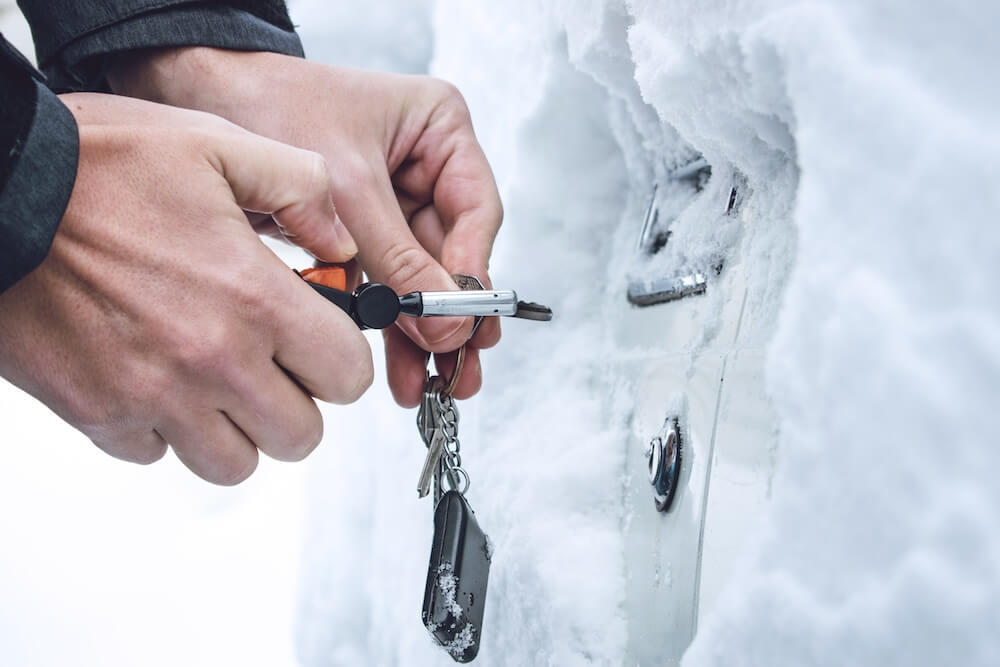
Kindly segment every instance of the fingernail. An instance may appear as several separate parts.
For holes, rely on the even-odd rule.
[[[334,225],[334,233],[338,243],[338,247],[341,252],[349,257],[355,256],[358,252],[358,248],[356,243],[352,236],[340,219],[338,218]]]

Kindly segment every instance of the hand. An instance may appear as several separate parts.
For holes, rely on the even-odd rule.
[[[503,212],[493,175],[473,132],[466,104],[454,86],[426,77],[404,76],[332,67],[272,53],[248,53],[202,48],[185,48],[122,56],[109,72],[109,81],[116,92],[216,113],[254,132],[322,153],[331,166],[334,199],[338,212],[360,247],[359,258],[368,275],[402,293],[417,290],[456,289],[450,274],[473,274],[489,284],[488,261]],[[397,402],[405,406],[417,405],[422,390],[426,360],[424,351],[445,352],[461,347],[471,333],[472,319],[402,320],[385,332],[388,380]],[[467,398],[480,389],[481,370],[476,349],[496,345],[500,334],[497,318],[487,318],[472,341],[456,397]],[[443,361],[446,373],[453,363],[453,356]]]
[[[61,97],[78,120],[81,153],[73,193],[46,260],[0,296],[0,374],[34,395],[112,456],[145,464],[161,458],[168,443],[191,470],[215,484],[237,484],[255,469],[259,450],[280,460],[299,460],[319,444],[323,422],[311,395],[333,402],[352,402],[369,386],[373,374],[369,347],[353,322],[315,293],[262,244],[249,225],[243,209],[271,213],[284,228],[324,259],[341,262],[353,253],[353,242],[337,233],[325,162],[319,155],[259,137],[211,115],[107,95],[78,94]]]

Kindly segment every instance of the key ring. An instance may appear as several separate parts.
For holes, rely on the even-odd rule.
[[[456,387],[459,379],[463,370],[466,353],[466,346],[464,343],[458,351],[455,368],[449,379],[443,383],[443,387],[440,391],[440,396],[450,396]]]
[[[450,378],[445,382],[440,395],[443,396],[450,396],[456,387],[464,366],[467,342],[458,350],[455,368]],[[482,283],[477,277],[461,274],[456,274],[452,276],[458,286],[463,290],[481,290],[485,288]],[[482,317],[477,317],[470,335],[470,339],[474,336],[484,318]]]

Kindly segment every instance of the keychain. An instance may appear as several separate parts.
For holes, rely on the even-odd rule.
[[[451,393],[461,372],[465,354],[465,346],[460,349],[454,373],[447,384],[441,377],[428,374],[418,416],[418,426],[428,451],[418,482],[418,496],[424,497],[434,491],[434,529],[422,610],[422,621],[435,639],[457,662],[466,663],[476,658],[480,643],[489,571],[492,554],[489,542],[465,496],[470,484],[469,475],[463,467],[458,434],[459,415]]]
[[[492,548],[465,496],[470,484],[470,477],[463,466],[458,433],[459,415],[453,394],[463,369],[467,349],[464,345],[458,350],[454,372],[448,380],[428,372],[417,416],[417,427],[428,451],[417,484],[418,498],[434,495],[434,530],[422,611],[422,621],[434,638],[458,663],[471,662],[479,652]],[[401,317],[475,316],[474,333],[485,316],[505,316],[538,321],[549,321],[553,312],[545,306],[520,300],[512,290],[486,290],[478,277],[460,275],[452,276],[462,291],[416,292],[400,295],[385,285],[365,282],[352,292],[347,291],[346,270],[338,265],[303,270],[299,274],[314,290],[341,309],[361,328],[385,328]]]
[[[455,368],[449,381],[427,372],[424,391],[417,416],[418,430],[428,450],[417,484],[418,497],[425,497],[434,491],[434,529],[422,610],[422,621],[434,638],[458,663],[471,662],[478,653],[481,637],[489,571],[492,555],[490,544],[465,496],[470,484],[469,475],[462,466],[461,445],[458,435],[459,414],[452,394],[463,369],[467,349],[464,345],[458,350]],[[483,289],[478,279],[455,276],[462,289]],[[478,317],[474,329],[481,323]]]

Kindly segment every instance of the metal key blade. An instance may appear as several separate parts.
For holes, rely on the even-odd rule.
[[[532,302],[518,301],[513,317],[538,321],[550,321],[553,316],[553,311],[548,307]]]
[[[418,410],[417,421],[418,430],[425,446],[429,446],[434,429],[437,427],[436,413],[431,404],[433,396],[426,391],[422,397],[421,403]]]
[[[438,464],[442,456],[446,439],[445,432],[437,426],[434,430],[428,446],[428,450],[418,482],[417,490],[418,498],[422,498],[426,496],[430,493],[432,482],[439,468]]]

